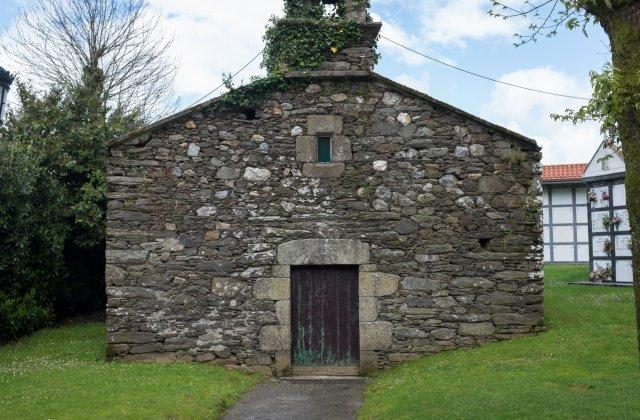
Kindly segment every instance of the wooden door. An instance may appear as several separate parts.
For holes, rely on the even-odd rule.
[[[357,366],[359,359],[359,319],[358,296],[358,266],[303,266],[291,268],[291,285],[292,361],[294,367],[315,366]]]

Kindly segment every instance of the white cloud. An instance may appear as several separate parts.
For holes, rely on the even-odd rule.
[[[234,0],[217,0],[213,2],[205,2],[201,0],[151,0],[151,6],[160,9],[164,17],[163,29],[168,33],[173,34],[175,39],[172,49],[172,54],[180,58],[180,69],[176,79],[178,93],[182,96],[192,97],[206,93],[221,83],[221,73],[234,73],[242,67],[263,48],[262,36],[269,17],[275,13],[282,13],[282,0],[264,0],[247,5],[247,2]],[[247,80],[251,76],[265,73],[259,66],[262,59],[258,59],[237,78]]]
[[[193,0],[150,0],[150,7],[161,14],[161,30],[168,36],[173,36],[174,42],[169,53],[178,60],[179,68],[176,80],[177,94],[182,97],[184,107],[222,83],[222,73],[234,73],[242,67],[264,47],[262,37],[267,23],[271,15],[282,13],[282,0],[243,1],[233,0],[217,0],[213,1]],[[260,67],[261,57],[238,76],[238,82],[242,79],[247,80],[253,75],[265,74]],[[0,54],[0,64],[19,74],[23,73],[18,65]],[[14,94],[9,99],[15,103]],[[14,27],[9,27],[8,32],[14,31]]]
[[[486,0],[439,0],[421,3],[421,29],[422,36],[426,41],[445,45],[452,44],[459,46],[466,46],[465,40],[484,40],[495,37],[512,39],[514,34],[523,28],[525,24],[524,20],[518,19],[501,19],[490,16],[487,12],[490,8],[490,3]]]
[[[500,39],[512,40],[515,33],[525,30],[527,25],[526,19],[514,18],[506,20],[490,16],[487,12],[492,8],[489,0],[438,0],[414,2],[408,2],[404,0],[374,0],[373,6],[379,10],[384,9],[386,13],[404,12],[407,16],[412,16],[416,21],[416,32],[411,35],[426,44],[453,45],[459,47],[466,47],[466,42],[470,40],[477,40]],[[522,0],[503,0],[502,3],[514,6],[522,3]]]
[[[496,84],[491,94],[491,98],[482,108],[483,115],[490,120],[535,139],[543,147],[543,160],[544,164],[588,162],[601,141],[598,125],[590,122],[575,126],[570,123],[557,122],[549,117],[554,113],[561,114],[568,108],[576,108],[585,103],[582,101],[530,92],[502,85]],[[516,71],[503,75],[499,80],[515,84],[533,87],[547,91],[586,97],[590,97],[590,88],[587,80],[578,80],[551,67],[541,67]]]
[[[411,75],[407,73],[402,73],[393,79],[398,82],[421,92],[425,93],[429,92],[430,84],[430,77],[428,73],[423,71],[416,77],[415,75]]]
[[[381,53],[385,56],[390,56],[393,60],[409,66],[419,66],[425,64],[425,59],[414,53],[400,47],[390,42],[382,37],[379,42]],[[422,43],[418,37],[411,35],[403,29],[401,25],[397,25],[393,22],[384,20],[376,14],[372,14],[374,21],[381,21],[383,24],[382,34],[395,41],[404,45],[410,46],[419,45]]]
[[[384,38],[380,38],[379,43],[379,51],[384,59],[389,59],[403,67],[407,66],[416,67],[423,67],[429,63],[428,59],[420,55],[401,47],[395,43],[406,46],[424,54],[427,54],[449,64],[455,64],[454,60],[437,52],[430,48],[430,44],[419,36],[410,33],[405,30],[402,23],[397,24],[390,20],[386,20],[372,12],[373,21],[383,22],[381,34],[397,43],[392,42]],[[392,2],[397,0],[386,0]]]
[[[241,0],[218,0],[214,1],[190,0],[150,0],[152,6],[163,12],[162,30],[176,39],[170,53],[179,58],[180,64],[177,79],[177,91],[186,106],[220,84],[222,72],[236,72],[263,47],[262,35],[269,16],[282,13],[282,0],[245,1]],[[510,37],[517,30],[513,25],[504,23],[485,14],[486,0],[436,0],[428,2],[402,2],[398,0],[376,0],[373,4],[381,6],[378,10],[384,17],[383,33],[397,41],[441,58],[433,47],[450,44],[456,46],[463,45],[466,40],[475,39],[486,42],[495,37]],[[549,118],[549,114],[563,112],[565,108],[579,106],[580,102],[536,94],[496,85],[487,103],[479,110],[471,111],[534,138],[544,147],[544,163],[588,160],[600,141],[597,124],[586,124],[575,127],[570,124],[556,123]],[[589,96],[590,90],[587,81],[579,81],[548,66],[505,74],[503,80],[547,90]],[[426,59],[381,41],[381,52],[399,65],[391,67],[390,76],[399,82],[428,93],[433,82],[425,69]],[[259,58],[237,78],[247,80],[250,76],[264,74]],[[410,26],[401,16],[409,11],[420,24]],[[0,55],[0,64],[8,64]]]

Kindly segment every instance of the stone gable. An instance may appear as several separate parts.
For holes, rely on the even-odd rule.
[[[387,367],[419,356],[523,335],[543,330],[539,164],[540,150],[532,141],[376,76],[291,78],[289,90],[276,95],[255,110],[257,118],[249,121],[243,112],[211,112],[207,106],[181,114],[111,146],[108,170],[109,191],[107,257],[108,356],[121,359],[203,361],[281,375],[290,369],[289,277],[291,265],[315,262],[359,265],[360,371]],[[331,139],[332,163],[318,163],[316,136],[325,135]]]

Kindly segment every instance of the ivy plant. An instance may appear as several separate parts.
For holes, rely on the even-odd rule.
[[[348,46],[356,43],[362,37],[362,30],[357,22],[347,20],[330,18],[313,19],[305,18],[288,18],[282,19],[272,18],[270,26],[268,26],[264,39],[266,43],[263,65],[269,73],[276,73],[293,70],[304,71],[311,71],[319,68],[329,54],[335,54]]]
[[[270,74],[265,77],[260,78],[256,77],[251,79],[250,83],[239,88],[235,88],[231,76],[224,76],[223,79],[225,85],[229,91],[217,100],[211,108],[215,111],[221,111],[235,109],[242,109],[254,107],[262,103],[274,93],[285,89],[287,84],[282,74]]]
[[[326,8],[321,0],[285,0],[285,14],[283,18],[271,17],[264,36],[265,46],[262,65],[267,71],[267,77],[252,79],[250,83],[240,88],[235,88],[229,77],[225,83],[229,91],[218,100],[214,106],[215,110],[227,110],[247,108],[258,105],[274,93],[283,90],[287,85],[283,74],[288,71],[310,71],[317,70],[326,61],[327,57],[357,43],[363,35],[362,28],[357,22],[347,19],[344,0],[337,2],[333,8]],[[359,7],[363,5],[368,8],[370,4],[370,0],[355,0],[355,5]]]

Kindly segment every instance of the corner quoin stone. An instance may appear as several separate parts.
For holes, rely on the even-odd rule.
[[[290,278],[262,278],[256,280],[253,289],[253,294],[256,299],[263,300],[271,300],[278,301],[290,299]]]
[[[400,279],[399,275],[374,272],[360,272],[359,277],[359,295],[362,297],[378,297],[391,295],[397,292]]]
[[[282,265],[358,265],[367,264],[370,258],[369,249],[369,245],[361,241],[345,239],[304,239],[287,242],[278,246],[278,263]]]
[[[275,364],[276,374],[279,376],[286,376],[290,374],[291,368],[291,351],[277,351],[275,357]]]
[[[372,322],[378,319],[379,308],[378,299],[371,297],[365,297],[361,296],[359,300],[359,322]]]
[[[393,327],[391,323],[386,321],[380,321],[378,322],[364,322],[360,323],[360,342],[361,350],[385,350],[391,347],[393,339],[393,332],[392,334]]]
[[[478,189],[479,193],[486,193],[491,194],[502,193],[506,191],[506,187],[503,181],[499,176],[492,175],[490,176],[484,176],[479,180]]]
[[[126,279],[127,272],[119,267],[111,265],[105,265],[105,277],[107,285],[118,285]]]
[[[266,351],[277,351],[290,350],[291,342],[291,328],[288,326],[278,326],[270,325],[268,326],[263,326],[260,331],[259,336],[259,341],[261,350]]]
[[[289,265],[277,265],[279,266],[274,266],[272,269],[272,277],[277,278],[289,278],[290,276],[291,270]]]
[[[374,372],[378,369],[379,358],[377,354],[373,351],[360,351],[360,374],[366,374]]]
[[[276,317],[280,325],[287,326],[291,324],[291,313],[290,300],[282,300],[276,302]]]

